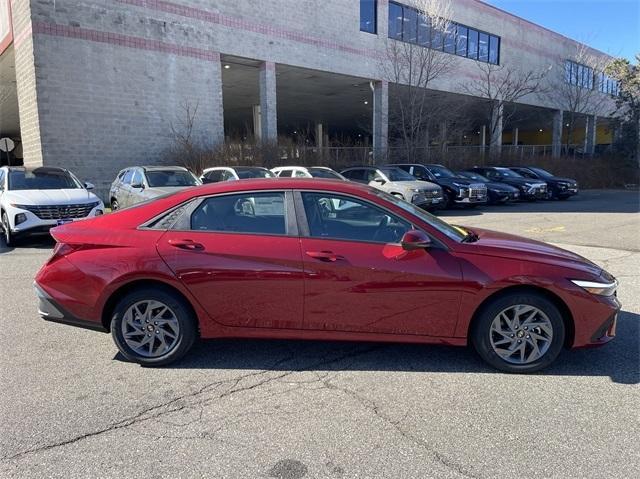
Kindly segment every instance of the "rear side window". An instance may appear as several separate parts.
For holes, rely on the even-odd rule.
[[[364,171],[366,170],[360,169],[356,169],[352,170],[348,170],[341,173],[344,176],[349,179],[353,181],[358,181],[363,182],[364,180]]]
[[[292,170],[282,170],[278,173],[278,177],[291,177],[292,175]]]
[[[283,235],[287,234],[286,210],[283,192],[266,192],[264,193],[248,193],[216,196],[205,199],[191,215],[190,229],[196,231]]]
[[[300,170],[296,170],[294,176],[300,178],[304,178],[308,176],[304,173],[304,172]]]
[[[223,171],[221,170],[215,170],[213,171],[207,172],[204,176],[204,177],[207,181],[212,183],[214,182],[218,182],[222,181]]]

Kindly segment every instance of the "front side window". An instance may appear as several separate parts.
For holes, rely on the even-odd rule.
[[[500,177],[509,178],[522,178],[522,175],[519,174],[514,171],[507,168],[496,168],[496,170],[492,170],[492,171],[496,171],[497,173]]]
[[[287,235],[286,222],[286,210],[283,192],[265,192],[263,193],[248,193],[216,196],[204,199],[191,215],[191,230],[236,233]]]
[[[131,184],[131,181],[133,177],[134,170],[127,170],[126,173],[123,178],[122,181],[123,184]]]
[[[360,29],[361,31],[374,34],[377,33],[377,0],[360,0]]]
[[[306,178],[307,176],[307,175],[304,171],[300,170],[296,170],[294,176],[298,178]]]
[[[432,174],[437,178],[450,178],[455,177],[455,174],[450,170],[444,167],[438,166],[429,166],[429,169]]]
[[[289,169],[284,169],[286,170],[280,170],[278,174],[278,177],[292,177],[292,175],[293,171]]]
[[[343,179],[337,173],[329,169],[321,168],[310,168],[308,170],[312,177],[316,178],[335,179]]]
[[[273,178],[276,176],[272,172],[266,169],[260,168],[236,168],[236,173],[239,179],[260,178]]]
[[[341,174],[345,177],[353,181],[364,182],[365,176],[365,170],[361,169],[355,169],[351,170],[343,171]]]
[[[401,169],[396,167],[390,168],[381,168],[380,171],[391,181],[414,181],[417,179],[405,171]]]
[[[195,186],[199,184],[194,175],[187,171],[179,170],[153,170],[146,172],[147,180],[149,187],[182,187]]]
[[[213,183],[222,181],[223,174],[223,170],[214,170],[206,173],[204,176],[205,181],[209,183]]]
[[[10,170],[8,176],[8,190],[46,190],[69,189],[79,189],[83,187],[77,179],[67,172],[62,170],[54,170],[46,168],[38,168],[30,170]]]
[[[132,185],[142,185],[143,183],[142,173],[138,170],[135,170],[132,177],[131,182]]]
[[[389,243],[399,243],[404,233],[413,228],[410,223],[372,204],[350,197],[329,193],[310,193],[303,192],[302,197],[311,237],[355,241]]]

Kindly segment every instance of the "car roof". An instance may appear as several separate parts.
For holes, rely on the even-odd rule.
[[[66,168],[58,167],[40,166],[36,167],[14,166],[5,166],[10,171],[29,171],[31,172],[36,170],[40,171],[44,173],[51,172],[56,172],[60,173],[63,172],[67,173],[68,171]]]
[[[139,167],[141,168],[145,171],[188,171],[187,168],[179,166],[167,166],[153,165],[151,166],[143,166]]]

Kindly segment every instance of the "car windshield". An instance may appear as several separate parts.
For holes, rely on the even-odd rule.
[[[495,168],[495,170],[501,177],[512,178],[523,178],[523,176],[519,174],[514,171],[507,168]]]
[[[530,167],[529,169],[533,171],[539,175],[539,176],[549,178],[553,177],[554,175],[547,171],[543,169],[536,167]]]
[[[399,168],[394,167],[392,168],[380,168],[380,171],[391,181],[416,181],[416,178],[411,175],[403,170]]]
[[[485,182],[489,182],[491,181],[487,178],[477,173],[469,172],[458,172],[458,175],[462,177],[470,179],[476,181]]]
[[[56,170],[45,168],[35,168],[37,169],[15,170],[10,170],[8,177],[8,190],[47,190],[70,189],[79,189],[83,188],[82,184],[72,175],[68,172],[61,170]]]
[[[276,176],[272,172],[266,169],[260,168],[236,168],[235,170],[237,175],[239,179],[262,178],[273,178]]]
[[[187,171],[177,170],[154,170],[145,172],[149,187],[186,187],[199,185],[198,181],[193,174]]]
[[[453,226],[437,217],[414,205],[413,204],[377,189],[371,192],[398,206],[409,213],[417,217],[448,237],[456,241],[463,241],[467,236],[467,232],[460,228]]]
[[[307,168],[312,177],[316,178],[335,179],[343,179],[340,175],[332,170],[323,168],[311,167],[313,168]]]
[[[444,167],[440,166],[428,166],[429,171],[437,178],[452,178],[456,176],[452,171]]]

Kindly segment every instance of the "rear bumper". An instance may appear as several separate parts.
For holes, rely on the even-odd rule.
[[[102,332],[108,332],[102,324],[76,317],[67,311],[61,306],[36,283],[34,283],[35,292],[38,299],[38,312],[42,318],[47,321],[59,323]]]

